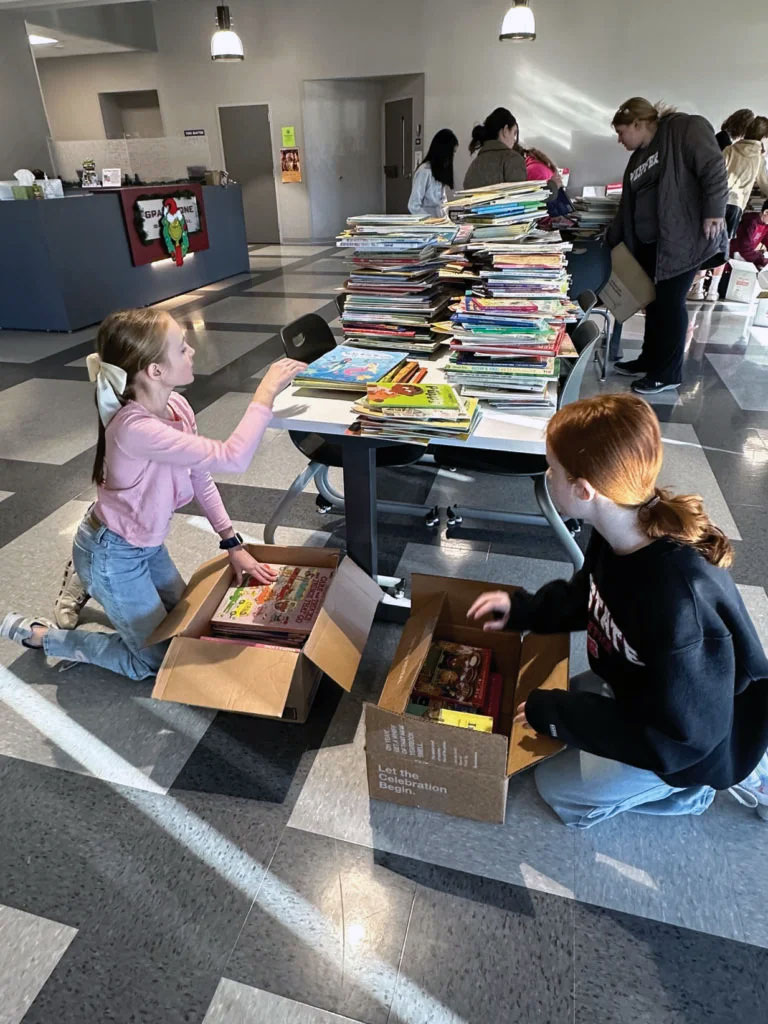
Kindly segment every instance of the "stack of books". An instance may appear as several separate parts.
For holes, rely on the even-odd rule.
[[[294,378],[294,386],[336,390],[346,390],[364,392],[369,384],[378,382],[395,376],[406,363],[406,359],[401,351],[375,351],[355,348],[349,345],[338,345],[310,364]]]
[[[573,230],[574,237],[581,238],[593,238],[601,235],[614,219],[618,209],[621,197],[621,186],[615,192],[615,186],[608,186],[614,190],[609,193],[606,186],[606,194],[601,196],[588,196],[576,197],[573,201],[576,216],[578,220],[578,227]]]
[[[333,569],[283,565],[276,565],[277,577],[273,583],[261,584],[249,576],[243,584],[230,587],[211,620],[210,629],[213,638],[233,638],[294,649],[302,646],[309,635],[321,610],[333,573]]]
[[[494,240],[524,237],[532,228],[536,222],[548,216],[546,201],[551,195],[544,181],[524,181],[456,192],[454,197],[447,205],[447,210],[451,218],[464,225],[468,224],[473,227],[473,240]]]
[[[566,255],[571,246],[558,240],[531,238],[528,242],[493,243],[485,247],[490,256],[490,268],[481,271],[481,284],[466,294],[454,308],[452,317],[453,333],[451,358],[446,368],[446,379],[459,387],[462,397],[481,399],[496,410],[532,410],[551,411],[556,407],[559,370],[558,355],[575,355],[566,332],[566,325],[577,320],[579,311],[567,294],[568,281]]]
[[[499,731],[503,681],[501,674],[492,672],[492,650],[448,641],[438,641],[431,646],[413,689],[407,713],[440,722],[484,732]]]
[[[367,215],[349,218],[347,230],[337,239],[337,246],[351,251],[351,272],[345,287],[346,296],[341,320],[345,341],[356,346],[432,354],[445,338],[432,330],[432,323],[444,318],[451,296],[440,280],[440,253],[467,236],[467,230],[446,220],[435,220],[414,216]]]
[[[474,429],[480,416],[477,399],[464,400],[451,385],[422,382],[369,386],[365,396],[352,406],[357,418],[348,433],[390,439],[427,446],[431,440],[457,439],[466,441]]]

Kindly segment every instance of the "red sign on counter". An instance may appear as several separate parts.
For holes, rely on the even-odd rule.
[[[120,188],[119,193],[133,264],[138,266],[170,258],[180,267],[187,252],[195,252],[210,248],[201,185],[190,184]]]

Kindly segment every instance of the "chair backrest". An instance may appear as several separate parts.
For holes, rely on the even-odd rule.
[[[597,341],[593,338],[580,353],[579,357],[573,366],[560,392],[558,408],[579,400],[582,383],[587,366],[591,363],[594,357],[594,349]]]
[[[336,340],[327,322],[317,314],[307,314],[295,320],[282,328],[280,333],[286,356],[298,360],[309,363],[336,347]]]
[[[590,289],[586,289],[579,294],[576,300],[583,312],[585,316],[589,314],[598,301],[597,295]]]
[[[343,314],[344,304],[345,306],[346,293],[342,292],[335,295],[334,299],[339,315]]]
[[[591,343],[598,340],[601,336],[602,332],[599,326],[594,320],[584,319],[572,332],[570,336],[577,353],[581,354],[585,347]]]

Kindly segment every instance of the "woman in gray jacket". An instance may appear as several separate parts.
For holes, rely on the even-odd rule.
[[[482,125],[476,125],[473,129],[469,150],[471,154],[477,153],[464,178],[464,189],[471,189],[511,182],[525,181],[527,177],[526,166],[524,156],[514,148],[518,140],[519,131],[517,121],[508,109],[499,107],[490,114]]]
[[[700,116],[666,111],[637,96],[621,106],[611,122],[622,145],[632,153],[625,172],[620,207],[606,238],[612,247],[623,241],[656,284],[656,299],[647,307],[642,351],[637,359],[615,363],[619,373],[640,377],[631,388],[644,396],[680,387],[687,325],[686,296],[698,268],[724,262],[729,247],[724,215],[729,191],[725,163],[710,123]]]

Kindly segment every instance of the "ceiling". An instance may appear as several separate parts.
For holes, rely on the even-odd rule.
[[[27,20],[27,33],[57,39],[57,44],[36,45],[32,47],[36,60],[46,59],[58,57],[66,57],[117,52],[132,52],[133,48],[100,40],[87,38],[62,31],[57,28],[39,26]]]

